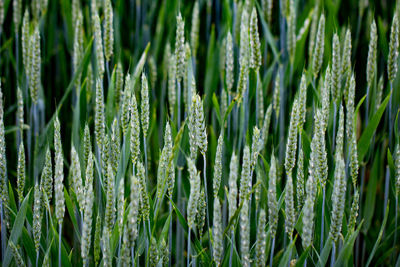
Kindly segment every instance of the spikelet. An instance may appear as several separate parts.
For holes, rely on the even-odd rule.
[[[173,159],[173,144],[169,122],[167,122],[166,128],[166,132],[167,136],[165,137],[165,141],[167,152],[167,157],[168,163],[166,173],[167,178],[168,196],[172,199],[173,195],[173,191],[175,186],[175,167]]]
[[[45,198],[44,200],[45,204],[48,201],[50,203],[52,198],[53,188],[53,173],[52,168],[51,153],[49,147],[48,148],[47,146],[46,151],[45,161],[41,176],[41,183],[40,185],[43,197],[47,196],[47,200]]]
[[[322,93],[321,99],[322,97],[322,103],[321,107],[322,111],[322,117],[321,126],[324,130],[325,131],[327,127],[329,116],[330,99],[331,79],[331,73],[329,65],[326,70],[324,85],[322,89]]]
[[[133,164],[136,164],[136,162],[140,153],[140,131],[139,116],[137,106],[136,98],[134,94],[133,93],[131,100],[131,108],[130,135],[130,143],[131,159]]]
[[[84,46],[83,41],[84,43],[83,22],[83,18],[82,11],[78,8],[77,13],[76,21],[74,21],[75,26],[74,27],[74,31],[73,52],[73,69],[74,73],[76,73],[79,65],[83,59],[84,50]],[[79,94],[80,90],[80,85],[81,75],[80,73],[76,80],[75,87],[77,94]]]
[[[291,173],[295,165],[296,160],[297,142],[297,135],[299,116],[298,103],[298,99],[297,97],[294,101],[292,108],[288,136],[287,144],[286,148],[285,165],[285,169],[287,174]]]
[[[256,125],[253,130],[252,142],[251,151],[251,169],[250,174],[252,174],[256,165],[258,157],[260,151],[261,145],[260,146],[261,140],[260,131]]]
[[[157,79],[157,66],[154,58],[153,55],[150,55],[148,59],[148,63],[150,76],[150,88],[155,88]]]
[[[158,252],[156,239],[152,236],[151,239],[151,244],[149,254],[149,258],[150,266],[156,266],[159,260],[159,257]]]
[[[103,262],[103,266],[106,267],[111,267],[112,265],[112,260],[110,242],[110,236],[111,234],[107,227],[105,227],[103,228],[102,239],[102,246]]]
[[[214,206],[213,227],[213,258],[216,264],[216,266],[220,266],[223,250],[223,240],[222,221],[221,206],[220,201],[218,198],[214,198]]]
[[[144,137],[148,137],[147,136],[149,125],[149,91],[147,78],[144,72],[143,71],[141,78],[141,118],[142,132]]]
[[[240,214],[240,236],[241,244],[240,248],[241,258],[241,262],[242,266],[249,267],[250,265],[250,256],[249,252],[250,244],[250,231],[249,210],[249,204],[247,199],[244,199],[243,205]]]
[[[26,166],[25,157],[25,151],[24,146],[22,141],[19,147],[18,159],[17,176],[17,186],[19,206],[20,205],[24,199],[24,190],[26,177],[25,164]]]
[[[338,157],[342,157],[343,155],[343,151],[344,139],[343,141],[344,135],[344,116],[343,107],[344,106],[340,105],[339,120],[338,130],[337,132],[336,139],[336,143],[335,150],[336,148],[335,155],[335,159],[338,159]]]
[[[346,114],[346,130],[347,138],[349,141],[352,137],[352,132],[354,131],[353,126],[354,110],[355,90],[355,81],[354,74],[352,74],[350,80],[348,90],[348,95],[347,99],[346,108],[347,113]]]
[[[257,87],[257,99],[256,97],[257,105],[257,110],[258,120],[257,122],[260,126],[261,127],[262,125],[264,113],[264,94],[262,86],[262,83],[260,82]]]
[[[127,224],[130,244],[133,246],[136,239],[138,235],[138,231],[139,211],[140,185],[139,181],[135,175],[133,175],[132,177],[131,175],[130,198],[131,204],[127,219]]]
[[[185,24],[183,20],[180,11],[176,19],[177,21],[176,35],[175,38],[175,47],[176,63],[175,61],[176,67],[176,78],[179,83],[182,79],[184,74],[185,62],[185,43],[184,28]]]
[[[100,248],[101,230],[101,220],[99,212],[97,215],[95,230],[94,241],[94,261],[96,266],[97,266],[100,258]]]
[[[351,70],[351,56],[352,46],[351,33],[350,29],[346,29],[346,34],[343,46],[342,60],[341,62],[342,66],[341,75],[343,76]]]
[[[38,184],[36,184],[34,190],[34,195],[33,216],[33,231],[34,241],[36,253],[38,253],[39,252],[40,244],[41,228],[42,214],[42,206],[41,202],[42,198],[42,193]]]
[[[124,227],[123,238],[123,242],[121,250],[121,262],[123,266],[131,266],[130,248],[127,227]]]
[[[126,136],[129,126],[130,120],[131,106],[130,108],[131,100],[131,78],[129,72],[125,77],[125,83],[124,90],[122,96],[122,101],[121,114],[120,118],[122,127],[123,135]]]
[[[359,205],[359,194],[358,189],[355,189],[352,204],[350,214],[348,229],[351,229],[351,231],[354,231],[358,215]]]
[[[24,13],[21,32],[21,38],[22,54],[23,64],[25,69],[25,73],[28,77],[30,73],[29,64],[30,66],[29,57],[30,37],[30,29],[29,12],[27,8]]]
[[[258,208],[260,205],[260,203],[262,191],[263,176],[261,174],[261,170],[258,166],[255,170],[256,172],[256,183],[260,184],[257,186],[255,186],[255,198],[256,210],[258,210]]]
[[[114,103],[117,110],[119,110],[122,97],[121,91],[122,92],[123,91],[124,83],[124,75],[122,66],[121,62],[118,62],[115,74],[115,80]]]
[[[324,14],[322,14],[319,19],[318,28],[316,36],[315,44],[312,61],[312,67],[314,78],[317,78],[319,72],[321,68],[323,62],[324,52],[325,29],[325,18]]]
[[[248,72],[250,56],[250,52],[249,48],[250,46],[249,33],[248,28],[249,30],[249,20],[247,11],[244,8],[241,15],[240,34],[240,46],[239,63],[240,67],[239,78],[237,85],[237,93],[240,98],[241,99],[245,91],[247,86]]]
[[[221,104],[220,102],[221,114],[221,118],[224,119],[226,113],[228,108],[228,97],[226,92],[223,88],[221,92],[221,99],[220,97]],[[225,123],[224,127],[226,127],[226,120]]]
[[[197,142],[196,142],[201,153],[204,156],[207,150],[207,136],[205,122],[203,106],[203,103],[199,95],[197,95],[196,108],[196,134]]]
[[[319,136],[318,134],[319,139],[318,143],[319,143],[317,150],[318,155],[317,166],[319,174],[318,177],[319,177],[322,188],[325,188],[325,186],[328,176],[328,164],[326,148],[325,134],[325,130],[322,126],[322,122],[323,120],[322,115],[322,111],[318,109],[319,117],[320,125],[321,125],[319,129],[320,131]]]
[[[272,153],[269,174],[268,196],[268,209],[269,215],[270,229],[271,237],[275,239],[277,229],[278,219],[278,208],[277,197],[276,186],[277,178],[276,161],[274,156]]]
[[[65,209],[64,188],[63,184],[64,176],[63,168],[64,166],[63,161],[63,157],[61,141],[60,128],[60,123],[56,115],[54,122],[54,136],[55,158],[55,167],[54,180],[55,202],[55,213],[58,224],[62,225]]]
[[[287,17],[287,44],[287,48],[290,58],[291,62],[293,62],[295,54],[296,48],[296,11],[295,7],[294,0],[290,0],[288,8],[289,8],[289,14]]]
[[[193,229],[196,225],[195,224],[196,215],[198,211],[197,210],[200,193],[200,176],[192,160],[188,159],[187,158],[189,168],[190,180],[190,194],[187,207],[187,220],[189,229]]]
[[[16,266],[25,267],[26,265],[16,246],[13,242],[12,240],[9,240],[8,244],[11,249],[11,251],[14,257]]]
[[[395,182],[396,196],[399,197],[400,191],[400,146],[398,143],[395,148],[395,180],[396,178]]]
[[[82,212],[83,211],[85,198],[84,193],[82,182],[81,172],[81,168],[78,154],[74,146],[72,146],[71,151],[71,165],[70,170],[71,176],[70,185],[73,189],[76,195],[77,201],[79,206],[79,210]]]
[[[311,151],[309,163],[309,174],[308,179],[306,185],[306,190],[307,198],[311,195],[311,201],[313,202],[315,198],[316,194],[316,190],[315,179],[322,178],[320,174],[320,170],[318,167],[318,160],[320,143],[321,137],[320,139],[321,129],[321,113],[319,108],[316,113],[314,118],[315,124],[314,132],[311,144]],[[310,206],[308,208],[312,209]],[[307,204],[310,205],[310,203]]]
[[[267,238],[265,229],[266,221],[266,214],[263,208],[262,210],[261,208],[258,220],[257,231],[256,252],[256,266],[260,267],[265,266],[266,255],[265,254],[266,242]]]
[[[40,17],[41,5],[41,0],[32,0],[31,3],[31,8],[35,21],[39,21]]]
[[[166,239],[162,239],[159,250],[160,250],[160,253],[161,263],[163,266],[167,266],[169,262],[169,256],[170,254],[167,243],[165,240]]]
[[[259,36],[258,29],[258,25],[257,12],[255,7],[253,7],[250,20],[250,67],[254,69],[257,72],[261,65],[262,57],[260,47],[261,46]]]
[[[232,218],[236,211],[237,207],[237,198],[238,192],[237,188],[238,170],[238,161],[235,152],[233,152],[230,163],[229,184],[229,195],[228,199],[229,207],[229,220]]]
[[[112,227],[115,219],[115,198],[114,194],[115,188],[115,182],[112,167],[110,163],[109,162],[107,169],[107,174],[106,199],[105,220],[105,228],[110,232],[112,231]]]
[[[30,38],[29,51],[30,56],[29,79],[29,83],[30,93],[33,103],[36,104],[38,100],[38,93],[40,86],[41,64],[41,60],[40,37],[39,28],[40,27],[36,26],[32,35]]]
[[[270,25],[268,26],[271,27],[272,18],[273,0],[262,0],[262,3],[263,9],[265,13],[266,22]]]
[[[176,86],[177,70],[176,61],[176,57],[174,54],[169,57],[168,61],[168,98],[170,115],[173,119],[174,116],[174,112],[176,103]]]
[[[345,166],[342,156],[341,158],[336,158],[336,162],[334,180],[334,187],[332,195],[332,206],[331,221],[331,225],[329,235],[332,240],[336,243],[339,233],[340,235],[342,224],[342,220],[344,212],[345,198],[346,187]]]
[[[292,238],[292,236],[294,228],[296,221],[296,216],[294,208],[294,193],[292,175],[291,170],[287,175],[286,187],[285,202],[285,212],[286,216],[285,221],[285,227],[286,233],[288,234],[290,241]]]
[[[96,59],[98,76],[101,77],[103,76],[105,69],[104,56],[102,40],[101,32],[100,19],[98,14],[96,10],[92,16],[92,26],[94,34],[95,43]]]
[[[313,12],[310,30],[309,39],[308,53],[309,57],[309,62],[312,62],[313,53],[314,49],[315,42],[318,23],[319,9],[319,1],[314,5],[316,5]]]
[[[218,193],[221,185],[222,171],[222,163],[223,143],[223,133],[221,133],[218,139],[218,144],[217,146],[215,159],[214,172],[213,186],[214,198],[217,198]]]
[[[273,100],[273,110],[274,108],[276,118],[280,117],[279,116],[280,108],[280,76],[279,72],[278,72],[275,79],[274,89]]]
[[[270,104],[267,109],[265,113],[264,120],[263,120],[261,137],[262,143],[262,148],[260,148],[260,150],[264,147],[267,141],[269,132],[269,128],[271,119],[272,109],[272,104]]]
[[[97,146],[101,155],[103,154],[104,148],[104,140],[106,139],[105,128],[105,121],[104,100],[102,84],[102,79],[98,78],[96,81],[96,89],[95,110],[95,137]],[[102,167],[106,168],[106,165]]]
[[[190,158],[194,161],[196,160],[197,156],[197,150],[198,146],[197,142],[198,140],[196,128],[196,122],[197,124],[196,117],[196,113],[197,99],[196,95],[193,95],[192,98],[191,107],[189,113],[189,119],[188,123],[189,135],[190,155]]]
[[[22,0],[13,0],[13,17],[14,31],[17,35],[18,34],[20,22],[21,22],[22,6]]]
[[[168,175],[168,166],[171,160],[172,154],[172,143],[171,130],[169,122],[168,121],[165,128],[164,141],[164,146],[162,151],[160,157],[157,173],[157,196],[160,200],[164,192],[164,188],[167,183]],[[173,189],[172,184],[167,185],[172,187],[170,190],[174,190]],[[170,195],[171,194],[173,193],[170,191]],[[172,175],[171,177],[168,178],[172,178]]]
[[[147,191],[146,182],[145,169],[141,161],[138,161],[137,166],[137,172],[139,181],[140,203],[140,207],[139,209],[144,221],[148,220],[149,218],[150,209],[149,198]]]
[[[202,237],[203,233],[203,229],[205,224],[206,212],[207,206],[204,188],[202,188],[200,192],[199,200],[197,206],[197,211],[196,221],[197,225],[196,226],[199,232],[199,236]]]
[[[248,196],[247,196],[250,190],[251,180],[250,174],[251,168],[250,148],[246,145],[243,151],[242,168],[240,182],[239,200],[239,204],[243,202]]]
[[[85,167],[87,166],[87,162],[88,160],[89,154],[92,150],[92,146],[91,141],[90,131],[89,127],[87,123],[85,123],[84,133],[83,142],[84,160]]]
[[[105,57],[107,61],[108,62],[109,62],[113,54],[114,50],[114,38],[113,17],[113,10],[112,5],[110,0],[105,0],[104,3],[105,8],[104,13],[104,45]]]
[[[303,150],[301,145],[300,144],[298,159],[297,166],[296,185],[297,205],[298,211],[299,209],[300,211],[303,206],[305,200],[304,185],[304,155]]]
[[[234,82],[234,60],[233,43],[232,36],[230,32],[228,32],[226,39],[226,46],[225,53],[226,51],[225,62],[225,81],[227,90],[229,94],[232,94],[232,90]]]
[[[0,197],[2,201],[2,203],[8,203],[8,189],[7,176],[7,172],[6,167],[7,169],[6,157],[6,153],[5,149],[6,145],[5,140],[4,117],[3,95],[1,85],[1,80],[0,83]],[[5,210],[5,219],[7,228],[9,228],[9,222],[8,213],[7,209],[3,209]]]
[[[375,100],[375,110],[378,110],[381,103],[382,96],[384,87],[383,75],[381,75],[379,80],[378,82],[376,95]]]
[[[391,30],[389,46],[388,63],[387,62],[388,68],[388,78],[389,82],[393,82],[396,76],[398,65],[397,67],[398,62],[398,58],[399,40],[399,24],[397,12],[395,12],[393,19]]]
[[[308,248],[312,243],[313,237],[314,217],[314,202],[313,198],[311,194],[307,194],[306,200],[305,203],[303,210],[303,225],[302,244],[304,248]],[[310,179],[307,181],[307,185],[309,183]]]
[[[112,166],[113,174],[114,175],[118,174],[117,173],[118,167],[121,150],[120,145],[121,147],[120,134],[120,129],[118,126],[117,118],[114,118],[112,125],[110,149],[111,149],[110,154],[110,158],[109,160]]]
[[[21,134],[21,139],[23,139],[23,134],[22,134],[24,122],[24,105],[22,92],[19,86],[18,85],[17,94],[17,106],[18,104],[17,113],[17,124],[20,130]]]
[[[123,232],[124,225],[123,225],[125,206],[125,196],[124,198],[125,190],[125,185],[124,180],[121,176],[120,182],[119,180],[117,199],[117,219],[119,232],[120,236]]]
[[[336,32],[333,37],[332,46],[332,61],[331,80],[331,84],[332,96],[334,101],[337,102],[340,96],[340,80],[341,72],[340,51],[340,47],[339,38]]]
[[[191,47],[193,56],[196,57],[198,47],[199,43],[199,32],[200,28],[199,9],[199,5],[198,1],[195,1],[194,6],[192,12],[192,16],[191,31],[190,35],[191,39]]]
[[[298,130],[301,131],[306,120],[306,111],[307,91],[307,86],[306,77],[304,73],[303,72],[301,79],[300,85],[300,89],[298,101]]]
[[[356,133],[357,132],[353,131],[351,139],[351,147],[350,166],[350,171],[353,184],[354,187],[356,187],[357,182],[359,165],[358,161],[357,142],[356,137]]]
[[[376,73],[376,68],[377,48],[377,43],[378,37],[375,19],[373,19],[373,20],[370,27],[370,37],[368,53],[367,66],[366,72],[367,80],[368,87],[371,88],[373,84]]]
[[[92,221],[93,209],[92,211],[94,201],[93,182],[93,155],[91,150],[88,157],[88,161],[86,171],[86,175],[85,194],[84,192],[85,197],[82,230],[81,253],[82,258],[84,263],[88,262],[88,257],[90,249],[92,225]]]

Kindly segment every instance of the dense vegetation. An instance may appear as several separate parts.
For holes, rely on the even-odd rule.
[[[399,220],[400,168],[399,125],[400,83],[398,72],[399,34],[399,12],[395,1],[285,0],[152,0],[53,0],[0,0],[0,159],[1,265],[6,266],[267,266],[400,266],[400,237]]]

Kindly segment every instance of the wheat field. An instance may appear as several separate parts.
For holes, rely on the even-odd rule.
[[[0,172],[1,266],[334,266],[400,266],[400,225],[399,218],[400,174],[400,121],[399,26],[400,5],[396,1],[280,0],[0,0]]]

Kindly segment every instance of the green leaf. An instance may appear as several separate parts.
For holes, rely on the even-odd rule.
[[[335,267],[338,266],[343,266],[348,260],[353,253],[353,248],[355,240],[359,234],[360,231],[363,224],[363,221],[361,221],[355,232],[349,233],[351,235],[349,237],[345,239],[345,243],[339,254],[337,259],[335,263]]]
[[[290,259],[292,256],[292,251],[295,243],[297,239],[298,235],[297,234],[290,244],[286,249],[286,250],[283,256],[280,261],[279,266],[280,267],[285,267],[291,265],[289,264]]]
[[[363,233],[366,234],[371,224],[371,223],[375,209],[376,190],[379,177],[378,176],[379,170],[378,172],[379,164],[379,157],[375,157],[371,171],[371,173],[370,178],[368,182],[367,193],[364,208],[364,213],[363,211],[365,221],[363,229]]]
[[[330,252],[332,248],[333,243],[331,239],[329,237],[326,241],[323,249],[320,256],[319,255],[318,266],[323,267],[324,265],[325,267],[328,260]]]
[[[215,94],[216,93],[213,93],[212,100],[217,116],[218,122],[219,120],[220,125],[222,125],[221,122],[221,117],[219,105],[218,100]]]
[[[358,160],[359,162],[363,162],[365,156],[369,148],[371,141],[372,136],[374,135],[375,131],[378,126],[383,114],[390,99],[391,93],[391,91],[382,103],[377,111],[372,118],[368,125],[365,129],[363,133],[358,142]]]
[[[369,253],[369,257],[366,264],[366,267],[368,267],[373,259],[375,253],[382,238],[384,229],[385,229],[386,224],[389,212],[389,204],[390,200],[388,200],[388,201],[385,212],[385,216],[382,224],[377,238],[373,248],[371,252]]]
[[[31,192],[31,189],[27,194],[22,203],[19,210],[16,218],[14,222],[13,227],[11,231],[9,242],[13,242],[16,246],[18,243],[18,241],[21,235],[22,231],[25,221],[26,214],[29,203],[30,196]],[[7,247],[4,255],[4,259],[2,265],[6,267],[9,266],[10,262],[11,262],[12,256],[11,248],[7,245]]]

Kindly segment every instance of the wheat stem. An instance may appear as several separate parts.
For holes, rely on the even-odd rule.
[[[191,266],[190,265],[190,254],[191,246],[190,248],[191,244],[191,230],[189,227],[188,240],[188,244],[187,259],[187,267]]]
[[[59,223],[59,246],[58,257],[59,255],[58,261],[59,259],[58,264],[59,267],[63,266],[61,264],[61,247],[62,237],[61,239],[62,235],[62,225],[63,224]]]
[[[210,227],[209,219],[210,219],[208,207],[209,202],[208,199],[207,181],[206,172],[206,157],[204,153],[203,156],[203,173],[204,185],[206,200],[207,205],[206,210],[207,218],[206,218],[208,230],[209,236],[209,245],[211,253],[212,256],[211,236]]]
[[[336,246],[334,241],[332,241],[333,243],[332,251],[331,260],[330,266],[333,267],[335,264],[335,258],[336,250]]]
[[[275,236],[272,240],[272,243],[270,257],[270,265],[268,266],[274,266],[272,265],[273,263],[273,258],[275,243]]]
[[[320,247],[320,255],[321,253],[323,248],[324,236],[324,218],[325,206],[325,202],[326,190],[324,186],[323,188],[323,196],[321,218],[321,230]]]

